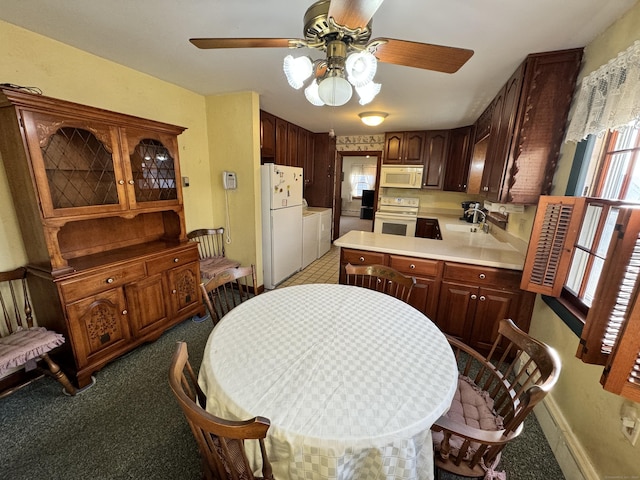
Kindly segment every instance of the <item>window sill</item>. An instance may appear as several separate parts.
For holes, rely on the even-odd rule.
[[[541,295],[542,299],[580,339],[585,322],[585,318],[583,314],[575,309],[572,305],[561,298],[552,297],[544,295]]]

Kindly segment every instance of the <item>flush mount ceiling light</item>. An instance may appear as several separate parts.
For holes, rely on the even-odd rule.
[[[381,124],[385,119],[388,115],[388,113],[382,112],[375,112],[364,112],[359,114],[361,121],[365,124],[369,126],[376,126]]]

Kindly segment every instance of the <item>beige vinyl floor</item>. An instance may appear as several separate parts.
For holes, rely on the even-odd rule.
[[[329,252],[313,262],[304,269],[290,277],[276,287],[278,288],[295,285],[318,283],[329,283],[334,284],[338,283],[339,265],[339,258],[340,248],[332,244]]]

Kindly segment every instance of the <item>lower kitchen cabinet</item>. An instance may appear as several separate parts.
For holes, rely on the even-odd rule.
[[[430,218],[417,218],[415,237],[435,239],[441,240],[442,238],[438,220]]]
[[[521,272],[517,271],[488,267],[482,267],[448,262],[444,262],[443,278],[437,313],[434,320],[443,332],[459,339],[478,351],[487,353],[497,335],[498,322],[503,318],[511,318],[523,331],[528,331],[533,305],[534,296],[519,289]]]
[[[92,374],[108,363],[144,342],[156,339],[169,327],[191,316],[204,314],[199,286],[199,269],[197,243],[186,243],[161,252],[133,259],[97,269],[89,269],[61,278],[57,283],[66,316],[68,341],[73,355],[75,373],[78,385],[82,387],[90,383]]]
[[[416,285],[412,292],[409,303],[434,321],[443,332],[457,338],[483,353],[487,353],[497,335],[498,322],[503,318],[511,318],[523,331],[528,331],[536,294],[519,290],[521,275],[520,271],[391,254],[346,248],[341,248],[340,283],[344,283],[344,267],[347,263],[358,264],[383,264],[394,268],[402,273],[416,278]]]
[[[435,318],[437,308],[440,285],[439,279],[442,263],[436,260],[420,259],[414,257],[410,257],[394,255],[389,255],[389,266],[397,270],[406,275],[413,276],[416,280],[416,285],[413,289],[409,301],[409,303],[417,309],[424,313],[430,318]]]

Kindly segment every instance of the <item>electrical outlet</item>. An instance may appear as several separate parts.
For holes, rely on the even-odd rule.
[[[640,433],[640,420],[638,417],[637,409],[633,406],[629,404],[624,404],[621,411],[621,430],[623,434],[634,447]]]

